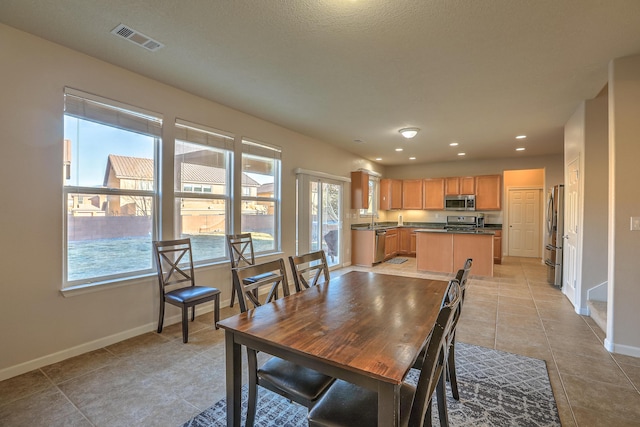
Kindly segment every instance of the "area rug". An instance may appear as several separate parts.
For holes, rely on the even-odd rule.
[[[406,258],[397,257],[390,259],[385,263],[396,264],[401,264],[407,261],[408,259]]]
[[[455,401],[447,390],[447,400],[450,426],[494,427],[499,426],[561,426],[558,411],[549,381],[545,361],[463,343],[456,343],[456,364],[460,397],[460,401]],[[263,388],[259,388],[255,427],[296,427],[307,426],[307,409]],[[226,404],[224,398],[186,423],[183,427],[224,427],[226,423]],[[405,381],[415,384],[420,372],[412,368]],[[242,391],[243,423],[246,410],[247,388],[245,384]],[[433,417],[433,425],[439,425],[437,418],[437,407],[434,398]]]

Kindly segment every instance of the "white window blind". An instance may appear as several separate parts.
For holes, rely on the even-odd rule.
[[[64,98],[65,114],[71,116],[118,128],[121,129],[155,137],[161,137],[162,127],[162,119],[159,115],[137,108],[126,105],[94,95],[69,88],[65,88]]]
[[[175,139],[227,150],[233,151],[234,138],[231,134],[201,125],[188,122],[180,119],[176,119]]]
[[[242,143],[242,152],[248,154],[269,158],[281,160],[281,148],[263,143],[250,140],[243,138]]]

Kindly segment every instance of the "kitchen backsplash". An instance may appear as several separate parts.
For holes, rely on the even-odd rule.
[[[447,215],[458,215],[456,212],[448,211],[439,211],[405,210],[396,210],[392,211],[379,211],[379,217],[375,222],[396,222],[400,214],[404,223],[411,222],[440,222],[445,223]],[[490,211],[484,212],[480,211],[470,212],[466,212],[460,212],[459,215],[473,216],[477,215],[479,213],[484,213],[485,219],[485,224],[503,224],[503,211]]]

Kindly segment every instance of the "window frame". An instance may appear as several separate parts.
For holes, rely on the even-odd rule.
[[[151,252],[149,267],[120,273],[99,275],[75,280],[69,280],[69,202],[69,197],[76,194],[83,198],[88,195],[98,195],[108,197],[147,197],[151,199],[152,205],[150,218],[151,222],[151,241],[155,240],[159,234],[160,208],[160,187],[161,177],[159,173],[160,152],[162,143],[162,129],[163,119],[162,115],[151,111],[71,88],[65,86],[63,95],[64,105],[63,122],[66,117],[70,117],[154,138],[153,145],[153,184],[150,190],[71,185],[66,183],[66,175],[62,182],[62,196],[63,222],[62,227],[63,239],[62,292],[86,287],[129,280],[156,273]],[[84,111],[80,106],[85,102],[113,112],[113,122],[88,108]],[[67,159],[69,147],[65,140],[64,144],[65,156],[63,167],[67,174],[70,170],[70,163]],[[150,120],[147,124],[148,133],[144,132],[145,120]],[[133,122],[126,120],[134,116]],[[74,97],[81,101],[73,101]]]
[[[177,131],[174,140],[174,148],[173,193],[175,218],[174,223],[174,232],[176,236],[182,236],[181,223],[181,199],[220,200],[225,201],[225,235],[230,234],[234,208],[233,203],[233,192],[234,188],[233,175],[234,153],[234,135],[228,132],[176,118],[175,125],[176,130],[182,129],[186,132]],[[207,184],[187,183],[183,182],[175,175],[179,172],[175,166],[177,157],[175,149],[180,142],[196,145],[222,152],[225,157],[225,176],[226,186],[224,193],[214,193],[212,184],[208,185],[209,192],[203,190]],[[228,250],[224,242],[222,256],[194,260],[194,266],[206,265],[228,260]],[[188,185],[191,189],[190,191],[184,190]],[[196,191],[198,186],[201,191]]]
[[[242,178],[238,184],[240,188],[241,199],[239,207],[241,211],[246,202],[256,202],[273,203],[274,213],[273,212],[274,228],[274,245],[273,249],[261,251],[259,249],[255,251],[255,255],[267,255],[281,252],[281,192],[282,170],[281,147],[260,142],[246,138],[242,138],[241,142],[242,146],[242,153],[240,163],[242,168],[241,177],[244,172],[244,164],[245,156],[251,156],[274,161],[273,186],[273,197],[245,196],[242,184]],[[251,232],[251,230],[246,230],[242,229],[242,214],[240,214],[240,222],[241,232]]]

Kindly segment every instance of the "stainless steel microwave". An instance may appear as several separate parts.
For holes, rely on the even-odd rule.
[[[475,195],[447,195],[444,200],[444,204],[445,210],[462,211],[475,211]]]

